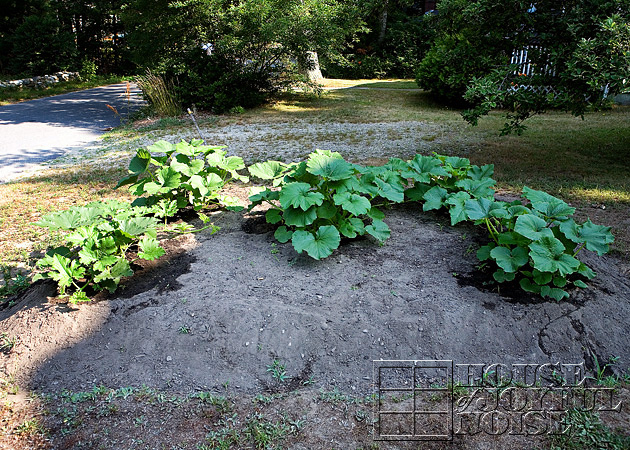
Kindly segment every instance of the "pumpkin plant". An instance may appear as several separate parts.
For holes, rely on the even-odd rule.
[[[547,193],[524,187],[523,196],[531,203],[525,207],[520,201],[509,203],[483,198],[466,200],[465,210],[469,219],[486,226],[492,242],[478,249],[477,256],[481,262],[490,261],[498,266],[493,275],[494,279],[500,283],[513,280],[518,276],[520,285],[523,290],[558,300],[569,296],[566,288],[572,285],[577,287],[586,288],[584,280],[593,278],[595,274],[586,264],[577,259],[577,255],[584,249],[596,252],[599,256],[609,251],[609,246],[614,240],[609,227],[594,224],[589,220],[579,224],[571,217],[576,210],[563,201]]]
[[[255,164],[248,169],[251,175],[264,180],[270,180],[276,189],[266,188],[250,196],[250,209],[266,201],[271,207],[266,213],[266,222],[279,225],[274,235],[280,243],[290,242],[298,253],[305,251],[308,255],[317,260],[328,257],[340,244],[342,236],[351,239],[368,234],[383,243],[390,235],[390,229],[383,220],[385,216],[374,199],[380,198],[384,201],[399,202],[404,198],[403,178],[389,167],[366,168],[346,161],[336,152],[318,150],[309,155],[308,161],[286,164],[276,161],[269,161]]]
[[[224,146],[204,146],[202,140],[182,141],[176,145],[162,140],[144,149],[138,149],[129,166],[129,174],[120,181],[116,188],[127,185],[132,193],[139,197],[133,202],[133,206],[153,206],[155,213],[164,218],[172,216],[180,209],[191,206],[198,211],[214,204],[233,210],[242,210],[237,198],[222,194],[223,187],[232,180],[248,182],[248,178],[237,172],[245,168],[242,157],[228,156]]]
[[[66,289],[71,287],[75,289],[71,297],[70,302],[88,301],[84,289],[89,286],[98,291],[106,289],[114,293],[122,278],[133,275],[129,259],[130,247],[137,245],[137,258],[152,260],[165,254],[156,237],[157,218],[146,216],[148,208],[136,207],[120,201],[110,200],[105,202],[94,202],[81,207],[76,207],[46,215],[36,224],[53,230],[61,230],[69,233],[66,237],[68,245],[55,248],[47,252],[46,256],[38,261],[37,266],[44,271],[37,274],[33,279],[52,279],[56,281],[61,295],[65,295]]]

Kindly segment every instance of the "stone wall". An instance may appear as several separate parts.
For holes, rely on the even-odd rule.
[[[74,80],[79,78],[79,72],[58,72],[52,75],[37,76],[35,77],[16,80],[4,81],[0,81],[0,88],[18,88],[22,87],[31,88],[40,88],[63,81],[67,81]]]

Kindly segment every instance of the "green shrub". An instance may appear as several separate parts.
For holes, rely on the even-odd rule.
[[[93,80],[96,76],[98,67],[95,62],[85,58],[82,60],[81,67],[79,74],[81,80],[85,81],[89,81]]]

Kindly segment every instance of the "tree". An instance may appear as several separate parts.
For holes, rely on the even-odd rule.
[[[301,66],[307,65],[307,51],[328,54],[339,50],[360,23],[354,3],[335,0],[187,0],[178,2],[145,0],[134,0],[124,11],[123,19],[128,30],[130,42],[134,51],[134,60],[139,64],[163,74],[176,81],[183,101],[219,111],[238,106],[249,107],[259,103],[285,86],[294,82],[299,75]]]
[[[470,3],[459,0],[445,0],[439,4],[439,19],[441,35],[421,65],[417,78],[420,85],[452,99],[463,99],[472,107],[463,114],[467,121],[475,125],[479,118],[497,107],[507,109],[507,121],[501,133],[523,132],[525,119],[552,109],[561,109],[582,117],[587,110],[604,107],[616,93],[627,87],[625,80],[630,79],[630,0],[564,0],[555,2],[479,0]],[[513,51],[528,50],[528,62],[523,65],[510,65]]]

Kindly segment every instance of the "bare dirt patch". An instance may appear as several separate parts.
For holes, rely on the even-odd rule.
[[[0,312],[1,330],[20,339],[10,355],[0,355],[0,370],[14,375],[19,385],[35,392],[88,391],[99,384],[112,388],[149,386],[171,395],[201,391],[224,392],[227,385],[234,398],[251,398],[256,395],[296,395],[319,388],[361,398],[373,393],[372,361],[379,359],[451,359],[458,363],[586,362],[588,369],[594,369],[594,354],[601,363],[613,355],[620,357],[616,370],[626,369],[630,360],[630,282],[618,269],[618,259],[588,255],[588,262],[599,274],[588,289],[573,292],[569,302],[541,301],[535,298],[515,303],[498,293],[480,289],[461,280],[476,272],[474,251],[482,238],[474,227],[449,227],[447,216],[421,214],[413,204],[389,210],[387,220],[393,234],[383,247],[369,239],[347,242],[329,258],[320,262],[296,253],[290,245],[276,245],[272,234],[259,219],[235,213],[216,213],[213,220],[222,228],[216,235],[201,234],[184,238],[171,248],[165,261],[127,281],[118,295],[74,308],[49,302],[52,286],[36,284],[12,307]],[[341,449],[371,442],[369,426],[362,424],[348,435],[345,427],[332,423],[316,429],[342,441]],[[275,360],[286,369],[286,379],[282,382],[269,371]],[[293,448],[328,448],[320,441],[312,447],[296,444]],[[460,448],[474,448],[480,441],[471,440]]]

